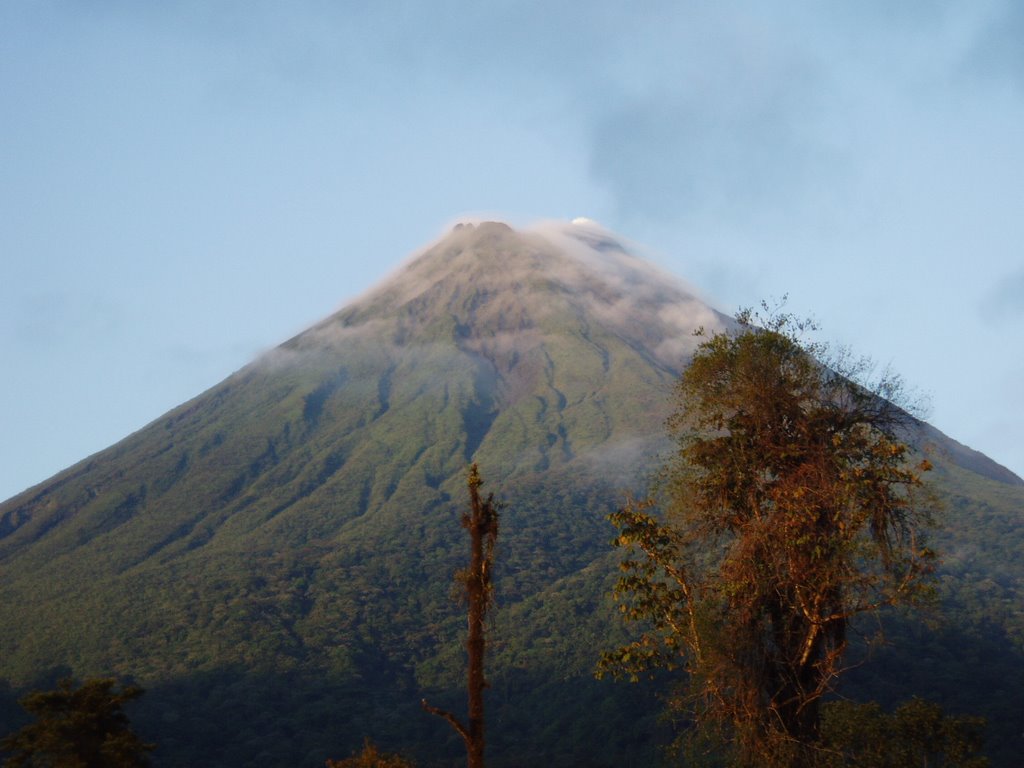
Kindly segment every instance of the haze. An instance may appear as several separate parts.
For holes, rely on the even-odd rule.
[[[463,214],[492,216],[518,223],[586,216],[647,249],[651,260],[690,283],[723,312],[788,293],[790,310],[817,316],[827,336],[892,365],[932,398],[931,423],[1024,476],[1024,214],[1024,5],[1005,0],[854,4],[649,2],[628,9],[620,3],[468,3],[74,2],[13,0],[0,5],[0,353],[5,373],[0,379],[0,498],[7,498],[151,421],[369,288]]]

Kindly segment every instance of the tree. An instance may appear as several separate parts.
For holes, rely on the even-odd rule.
[[[911,468],[911,450],[898,438],[912,418],[898,406],[903,390],[899,378],[887,373],[866,384],[869,364],[800,340],[808,324],[783,314],[764,317],[742,311],[738,332],[704,338],[677,387],[678,410],[669,423],[678,440],[678,451],[661,477],[666,516],[656,515],[653,501],[630,502],[610,518],[620,531],[614,543],[628,551],[616,590],[625,619],[646,623],[639,639],[602,657],[598,672],[633,678],[658,668],[681,668],[689,673],[689,690],[673,702],[687,713],[702,740],[727,744],[734,766],[813,766],[820,740],[820,701],[839,677],[851,622],[857,615],[919,597],[934,557],[921,538],[930,520],[921,475],[930,468],[926,460]]]
[[[468,663],[467,678],[468,722],[465,726],[451,713],[428,704],[425,699],[420,702],[425,711],[443,717],[463,739],[467,749],[467,768],[483,768],[485,740],[484,702],[483,696],[487,683],[484,675],[485,621],[492,597],[491,575],[495,542],[498,533],[499,507],[491,494],[482,500],[479,490],[483,483],[475,463],[470,468],[467,484],[470,497],[470,511],[461,517],[461,526],[469,531],[471,542],[471,557],[469,567],[456,577],[463,583],[468,615],[468,637],[467,641]]]
[[[128,718],[121,709],[124,704],[142,695],[143,690],[135,686],[124,687],[119,691],[115,690],[116,681],[112,679],[88,679],[77,689],[72,678],[60,679],[57,690],[31,693],[20,702],[25,710],[36,717],[36,721],[7,737],[0,743],[5,751],[15,753],[3,763],[12,768],[28,768],[32,766],[59,766],[63,768],[133,768],[150,765],[146,753],[154,749],[154,745],[142,742],[131,729]]]
[[[945,715],[940,705],[914,698],[900,706],[891,714],[884,713],[877,703],[858,704],[846,701],[829,702],[823,709],[822,734],[824,753],[823,764],[829,768],[903,768],[908,765],[917,768],[988,768],[988,759],[980,755],[985,719],[971,716],[957,717]]]
[[[413,764],[399,755],[385,753],[381,753],[370,740],[366,738],[362,752],[349,758],[336,761],[330,759],[326,761],[326,768],[413,768]]]

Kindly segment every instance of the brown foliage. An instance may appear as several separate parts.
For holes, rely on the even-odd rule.
[[[679,451],[663,477],[667,517],[655,516],[652,502],[629,503],[611,518],[621,532],[615,543],[629,550],[617,590],[625,617],[648,624],[638,640],[603,657],[601,670],[634,678],[655,667],[687,669],[691,690],[675,704],[686,709],[704,736],[729,742],[737,765],[811,765],[820,735],[820,701],[841,673],[851,618],[884,606],[915,599],[934,558],[920,533],[928,523],[920,475],[928,465],[910,466],[911,452],[898,435],[912,419],[891,401],[900,394],[900,380],[886,375],[871,388],[853,380],[867,369],[840,356],[825,363],[797,339],[791,316],[774,317],[765,330],[751,327],[749,314],[739,334],[714,336],[702,343],[678,387],[679,409],[670,424],[679,438]]]
[[[347,759],[326,761],[326,768],[413,768],[413,763],[396,754],[381,753],[370,740],[366,738],[362,752]]]

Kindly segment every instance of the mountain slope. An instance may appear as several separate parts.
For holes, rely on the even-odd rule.
[[[647,764],[653,704],[642,691],[595,683],[589,675],[598,649],[620,632],[605,595],[616,571],[605,518],[627,489],[642,486],[654,456],[666,449],[663,427],[674,381],[694,346],[693,328],[722,329],[732,321],[705,306],[685,287],[635,258],[611,235],[592,224],[548,225],[521,232],[495,222],[457,227],[374,291],[118,444],[0,506],[0,675],[16,687],[34,684],[56,669],[134,677],[151,690],[142,714],[168,765],[313,765],[355,747],[365,735],[415,748],[424,761],[458,754],[459,744],[416,708],[420,695],[457,707],[462,661],[457,639],[464,620],[450,598],[453,572],[464,562],[465,543],[459,525],[467,462],[478,460],[489,488],[507,503],[499,539],[498,612],[492,660],[494,765],[522,765],[526,741],[552,764]],[[972,564],[945,574],[951,605],[997,573],[1001,600],[1020,597],[1021,571],[1009,551],[986,563],[991,541],[968,541],[979,520],[995,520],[1008,531],[1002,546],[1024,549],[1018,524],[1024,498],[1018,479],[929,429],[921,437],[946,451],[939,468],[956,513],[945,535],[947,549]],[[1019,615],[1003,616],[1007,663],[1018,671],[1024,630]],[[242,734],[216,727],[230,710],[251,724]]]

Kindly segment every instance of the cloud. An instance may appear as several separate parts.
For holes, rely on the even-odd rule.
[[[776,205],[798,192],[826,149],[813,134],[830,73],[811,47],[801,42],[780,18],[723,12],[703,14],[695,28],[673,28],[681,36],[674,47],[659,47],[667,63],[661,68],[640,58],[632,68],[640,70],[636,83],[620,83],[621,92],[591,114],[591,172],[597,181],[608,186],[620,212],[656,220],[670,220],[705,209],[733,216],[746,216],[759,207]],[[697,27],[715,44],[698,37]],[[813,26],[814,13],[804,23]]]
[[[621,212],[663,220],[709,208],[746,211],[785,198],[800,184],[804,171],[815,155],[815,148],[800,138],[797,123],[798,113],[788,108],[781,94],[766,95],[760,104],[752,103],[736,111],[724,104],[687,97],[658,97],[628,104],[598,119],[594,130],[591,169],[598,181],[608,185]]]
[[[723,318],[703,301],[696,290],[683,281],[632,255],[630,246],[620,243],[613,234],[591,222],[580,224],[543,222],[528,227],[527,232],[539,235],[570,258],[563,262],[548,261],[547,273],[558,280],[590,316],[599,320],[623,338],[641,347],[650,348],[658,360],[672,370],[679,370],[698,343],[692,332],[702,327],[712,332],[724,329]]]
[[[1024,319],[1024,267],[1000,279],[988,294],[982,308],[982,314],[986,319],[1003,321]]]
[[[1009,80],[1024,92],[1024,15],[1024,4],[1010,0],[998,5],[996,10],[982,25],[965,62],[969,73]]]
[[[85,344],[93,344],[122,333],[127,327],[127,318],[115,302],[104,297],[80,294],[59,290],[12,297],[7,307],[0,312],[0,317],[8,316],[4,326],[15,344],[28,348],[70,349]]]
[[[500,275],[476,274],[474,286],[493,293],[494,299],[471,310],[480,321],[496,328],[518,316],[517,300],[535,283],[548,283],[550,302],[530,302],[529,323],[515,332],[460,342],[466,349],[482,354],[501,368],[498,362],[546,342],[546,315],[569,308],[573,315],[599,322],[603,329],[639,348],[650,349],[658,360],[670,370],[679,370],[698,342],[692,332],[701,326],[712,332],[723,328],[723,317],[706,305],[688,285],[634,255],[608,231],[593,223],[578,224],[547,221],[518,230],[526,249],[519,258],[505,262]],[[404,324],[412,323],[408,344],[418,355],[425,347],[416,341],[415,328],[427,306],[447,306],[449,292],[459,296],[458,274],[479,268],[463,256],[466,243],[474,243],[476,226],[459,227],[430,248],[416,254],[390,278],[300,336],[263,355],[257,363],[263,369],[330,364],[357,348],[385,359],[406,359],[410,353],[401,331]],[[481,258],[493,258],[495,254],[484,249]],[[492,248],[486,240],[473,247]]]
[[[624,490],[630,490],[645,493],[649,489],[639,488],[636,467],[647,467],[658,466],[668,453],[672,444],[666,434],[656,434],[637,437],[610,440],[582,454],[579,458],[590,470],[610,484]],[[646,482],[646,477],[639,484]]]
[[[444,108],[472,110],[474,103],[509,112],[506,121],[534,112],[550,124],[545,134],[573,133],[585,148],[592,178],[607,189],[621,212],[662,219],[708,205],[748,211],[797,187],[822,148],[805,135],[806,116],[818,100],[817,63],[790,28],[796,14],[713,9],[696,2],[645,4],[643,11],[599,0],[586,7],[503,2],[480,5],[463,0],[445,0],[428,6],[411,2],[359,6],[302,2],[284,12],[272,4],[223,3],[210,7],[192,0],[170,4],[179,12],[134,11],[120,3],[108,3],[105,15],[174,37],[190,54],[183,66],[201,68],[209,99],[223,109],[250,109],[266,120],[302,113],[309,104],[344,104],[370,114],[404,111],[406,120],[422,121],[419,111]],[[813,22],[820,15],[812,10],[803,14]],[[429,104],[420,94],[435,94]]]

